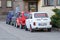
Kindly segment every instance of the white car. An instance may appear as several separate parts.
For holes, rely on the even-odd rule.
[[[33,12],[29,14],[29,18],[27,19],[26,20],[26,24],[25,29],[26,31],[29,30],[32,32],[34,30],[47,29],[49,31],[51,31],[52,25],[50,24],[51,20],[47,13],[45,12]]]

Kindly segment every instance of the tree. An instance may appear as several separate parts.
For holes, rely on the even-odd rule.
[[[56,9],[58,8],[54,9],[53,8],[53,12],[56,12],[54,13],[56,14],[51,17],[51,21],[54,28],[55,27],[60,28],[60,9]]]

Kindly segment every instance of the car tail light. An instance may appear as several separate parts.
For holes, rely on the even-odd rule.
[[[35,26],[36,24],[34,21],[33,25]]]

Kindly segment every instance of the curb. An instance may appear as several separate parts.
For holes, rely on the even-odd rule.
[[[52,28],[53,30],[60,31],[60,28]]]

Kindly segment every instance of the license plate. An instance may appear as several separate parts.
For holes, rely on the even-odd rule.
[[[37,24],[40,26],[44,26],[48,24],[45,23],[43,23],[39,24],[41,23]]]
[[[46,26],[47,24],[46,23],[42,23],[41,26]]]

